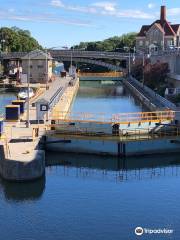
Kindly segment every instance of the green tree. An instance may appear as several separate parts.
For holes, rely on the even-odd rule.
[[[1,51],[12,52],[28,52],[37,49],[42,49],[42,48],[37,41],[37,40],[32,37],[30,31],[21,29],[16,27],[9,28],[5,27],[1,28],[0,29],[0,35]]]
[[[106,39],[102,41],[86,42],[82,42],[78,45],[74,46],[75,49],[83,49],[91,51],[124,51],[122,50],[126,47],[133,49],[135,46],[135,38],[137,34],[135,33],[127,33],[129,34],[124,34],[121,36],[116,36]]]

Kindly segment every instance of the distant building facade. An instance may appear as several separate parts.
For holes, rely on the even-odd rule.
[[[28,77],[28,71],[30,74],[30,82],[33,83],[47,83],[52,77],[52,58],[48,55],[50,54],[44,53],[45,52],[39,50],[35,50],[26,55],[27,56],[22,57],[22,75]],[[29,60],[30,58],[30,62]]]
[[[160,20],[157,20],[150,25],[143,25],[141,29],[136,38],[136,49],[139,50],[146,52],[152,52],[156,51],[169,49],[173,48],[178,47],[180,46],[180,24],[172,24],[166,20],[166,6],[161,6]]]

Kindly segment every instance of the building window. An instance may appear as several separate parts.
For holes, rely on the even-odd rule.
[[[43,67],[43,65],[38,65],[37,67],[38,69],[42,69]]]
[[[143,46],[143,41],[141,39],[139,42],[139,46]]]
[[[171,40],[169,40],[167,41],[167,45],[170,46],[174,45],[174,42],[172,38]]]
[[[149,41],[146,41],[146,46],[149,46]]]

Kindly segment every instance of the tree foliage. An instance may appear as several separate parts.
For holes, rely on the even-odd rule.
[[[156,90],[159,94],[163,95],[166,87],[167,87],[167,85],[166,78],[169,71],[168,63],[165,63],[157,62],[154,64],[149,63],[151,62],[145,62],[144,70],[142,61],[137,61],[135,65],[133,65],[132,70],[132,75],[137,79],[140,81],[143,81],[143,74],[144,76],[144,84],[151,88],[151,89]]]
[[[166,85],[166,80],[167,74],[169,71],[168,63],[164,63],[158,62],[156,63],[151,65],[151,64],[146,65],[145,70],[145,81],[147,85],[148,86],[153,89],[159,89],[164,86]]]
[[[30,31],[21,29],[16,27],[9,28],[5,27],[1,27],[3,28],[0,28],[0,35],[1,51],[12,52],[28,52],[37,49],[42,49],[42,48],[37,41],[31,35]]]
[[[133,49],[135,46],[135,38],[137,34],[135,33],[127,33],[129,34],[124,34],[121,36],[117,36],[106,39],[104,41],[86,42],[80,42],[80,44],[75,46],[74,45],[74,49],[82,49],[92,51],[120,51],[122,52],[127,47]]]

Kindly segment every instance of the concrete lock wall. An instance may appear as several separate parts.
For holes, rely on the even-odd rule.
[[[46,149],[52,151],[70,152],[75,153],[75,152],[80,153],[97,154],[122,156],[121,155],[127,156],[142,155],[146,155],[163,153],[167,153],[180,152],[180,138],[164,139],[160,139],[141,141],[135,141],[123,142],[108,140],[110,141],[96,140],[75,139],[67,140],[61,139],[62,141],[57,143],[60,139],[53,137],[48,137],[47,142]]]
[[[137,97],[146,108],[147,108],[151,111],[155,111],[157,110],[157,106],[156,106],[147,98],[133,86],[127,81],[125,81],[127,80],[123,81],[123,84],[131,91],[133,95]]]
[[[5,158],[4,146],[1,143],[0,148],[0,173],[1,177],[7,180],[14,181],[26,181],[33,180],[39,178],[43,176],[45,171],[45,155],[44,151],[40,150],[34,150],[31,154],[31,158],[27,161],[25,156],[23,161],[23,159],[22,159],[18,161],[13,159],[13,157],[10,159]]]

